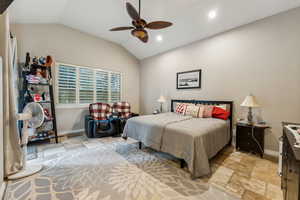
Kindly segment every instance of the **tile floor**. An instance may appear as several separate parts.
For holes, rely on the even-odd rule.
[[[283,200],[282,193],[280,186],[280,178],[277,174],[278,163],[272,159],[263,159],[257,156],[250,154],[235,151],[233,147],[227,147],[214,158],[212,159],[211,163],[213,174],[209,177],[200,178],[203,180],[226,192],[244,200]],[[57,155],[75,147],[79,147],[83,145],[82,140],[85,140],[84,135],[79,137],[62,137],[59,144],[46,144],[35,146],[37,147],[38,157],[43,156],[49,157],[50,156],[57,156]],[[59,146],[62,148],[57,148]],[[55,150],[52,148],[55,147]]]
[[[282,200],[283,196],[280,185],[280,178],[277,174],[278,164],[274,159],[263,159],[257,156],[245,153],[235,151],[234,148],[226,148],[215,157],[212,161],[212,165],[213,173],[211,177],[205,178],[207,182],[208,182],[227,192],[228,192],[244,200]]]

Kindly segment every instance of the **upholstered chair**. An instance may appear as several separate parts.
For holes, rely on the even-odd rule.
[[[127,102],[117,102],[113,104],[112,109],[113,113],[117,115],[119,115],[118,116],[120,120],[120,133],[123,133],[124,128],[126,123],[128,119],[134,117],[139,116],[139,114],[133,113],[131,111],[131,107],[129,103]]]
[[[85,117],[85,130],[87,137],[92,138],[96,138],[110,136],[114,136],[119,135],[120,121],[118,118],[113,118],[112,115],[112,109],[110,105],[106,103],[92,103],[94,104],[90,104],[89,109],[90,114]]]

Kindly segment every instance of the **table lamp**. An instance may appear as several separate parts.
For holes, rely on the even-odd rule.
[[[163,108],[163,103],[167,102],[166,101],[165,97],[163,96],[159,96],[161,97],[157,100],[160,104],[160,112],[162,112]]]
[[[253,121],[252,108],[260,107],[260,106],[257,102],[256,98],[252,95],[251,94],[247,96],[241,105],[243,107],[247,107],[249,108],[248,115],[248,124],[253,124]]]

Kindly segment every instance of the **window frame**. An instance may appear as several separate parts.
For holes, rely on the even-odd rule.
[[[120,75],[120,101],[124,100],[123,99],[123,86],[124,88],[123,79],[124,73],[119,71],[109,70],[102,68],[86,66],[81,66],[72,64],[68,64],[63,62],[56,62],[55,65],[53,81],[54,85],[53,87],[55,96],[54,100],[55,102],[56,108],[71,108],[69,109],[76,108],[88,108],[90,104],[91,103],[80,103],[80,99],[79,98],[80,94],[79,89],[80,91],[80,84],[79,75],[80,77],[79,70],[81,68],[85,68],[93,71],[93,78],[94,76],[93,84],[94,90],[93,97],[93,102],[97,102],[96,97],[97,99],[96,90],[96,72],[99,71],[108,72],[109,76],[108,75],[109,95],[109,100],[111,97],[111,89],[110,87],[111,73],[119,73]],[[68,66],[77,68],[76,69],[76,103],[72,103],[68,104],[59,103],[59,87],[58,80],[59,66],[61,65]],[[110,104],[114,102],[108,102]]]

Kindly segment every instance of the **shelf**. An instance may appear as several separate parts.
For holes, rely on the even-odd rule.
[[[34,101],[30,101],[26,103],[38,103],[42,104],[51,103],[51,101],[38,101],[40,102]]]
[[[28,81],[28,85],[32,85],[45,86],[50,86],[50,84],[48,83],[29,83]]]
[[[32,96],[34,95],[30,94],[30,89],[31,87],[35,89],[35,88],[42,87],[39,89],[44,90],[49,90],[49,98],[46,99],[48,100],[42,100],[42,94],[39,102],[34,102],[40,104],[43,108],[47,107],[51,113],[52,117],[51,119],[44,119],[44,123],[52,123],[52,129],[50,130],[45,130],[46,126],[41,127],[40,130],[36,130],[40,133],[43,132],[48,133],[46,137],[44,137],[43,138],[43,134],[38,134],[38,133],[29,137],[29,142],[32,142],[47,141],[50,139],[55,139],[55,142],[58,143],[57,129],[56,120],[56,116],[54,104],[54,99],[53,82],[51,81],[52,77],[52,67],[48,67],[41,65],[36,64],[32,64],[31,63],[30,68],[42,68],[42,70],[46,69],[47,71],[47,76],[49,76],[45,79],[39,79],[33,75],[33,77],[30,77],[30,71],[26,71],[23,67],[19,69],[23,70],[22,71],[22,84],[23,82],[22,86],[20,81],[20,88],[22,88],[20,92],[20,106],[19,104],[20,109],[23,108],[29,103],[31,103],[27,101],[30,100],[26,95],[28,94]],[[20,124],[20,128],[22,128],[22,124]],[[38,135],[42,136],[42,137],[38,137]]]
[[[55,135],[51,135],[47,137],[41,137],[29,138],[29,140],[27,141],[32,142],[40,141],[56,138],[56,136]]]
[[[51,103],[51,101],[38,101],[40,102],[35,102],[38,103]]]
[[[47,66],[36,64],[31,64],[31,66],[39,68],[43,68],[50,69],[52,68]]]
[[[55,119],[45,119],[44,122],[50,122],[54,120]]]

